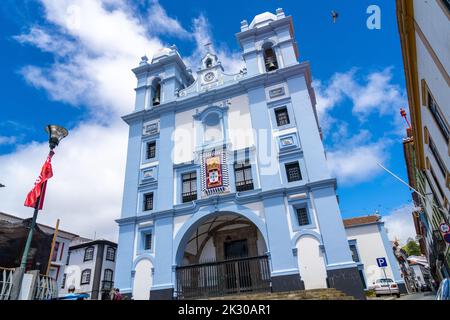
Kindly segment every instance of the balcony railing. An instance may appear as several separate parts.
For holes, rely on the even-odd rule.
[[[14,269],[4,268],[0,268],[0,300],[9,300],[10,298],[11,293],[12,289],[12,281],[14,273]]]
[[[253,180],[246,180],[242,181],[236,182],[236,191],[241,192],[245,191],[252,190],[254,189]]]
[[[34,291],[33,300],[50,300],[58,297],[58,288],[56,280],[55,280],[49,276],[48,276],[37,274],[36,281],[36,286]]]
[[[197,200],[197,192],[187,192],[182,194],[182,199],[183,203],[189,202],[192,201]]]
[[[236,294],[253,291],[270,291],[271,280],[268,256],[258,256],[260,257],[242,258],[223,261],[177,267],[176,269],[177,287],[177,297],[180,299],[185,299],[204,298],[214,296],[220,296],[232,294]]]

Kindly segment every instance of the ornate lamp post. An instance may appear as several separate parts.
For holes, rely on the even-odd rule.
[[[40,187],[40,194],[36,200],[34,208],[34,212],[29,231],[27,239],[23,253],[20,267],[16,271],[14,275],[13,288],[11,296],[11,300],[17,300],[19,296],[25,271],[26,265],[36,223],[38,213],[41,207],[42,193],[46,185],[46,180]],[[59,145],[60,141],[68,135],[68,131],[64,128],[60,126],[54,125],[48,125],[45,129],[49,136],[49,146],[50,150],[49,155],[50,159],[53,154],[53,150]]]

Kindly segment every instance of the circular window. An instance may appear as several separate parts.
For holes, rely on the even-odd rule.
[[[214,112],[206,116],[205,120],[204,118],[204,123],[208,126],[217,126],[220,122],[220,118],[218,114]]]

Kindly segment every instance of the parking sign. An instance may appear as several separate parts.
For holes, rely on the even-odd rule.
[[[385,257],[381,257],[376,259],[377,261],[378,267],[387,267],[387,261]]]

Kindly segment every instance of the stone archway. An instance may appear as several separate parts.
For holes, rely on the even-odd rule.
[[[270,269],[265,238],[258,227],[253,222],[243,215],[232,212],[217,212],[199,219],[186,228],[183,238],[180,242],[177,252],[177,265],[176,274],[178,295],[185,298],[191,298],[203,296],[223,295],[237,292],[261,290],[270,288]]]

